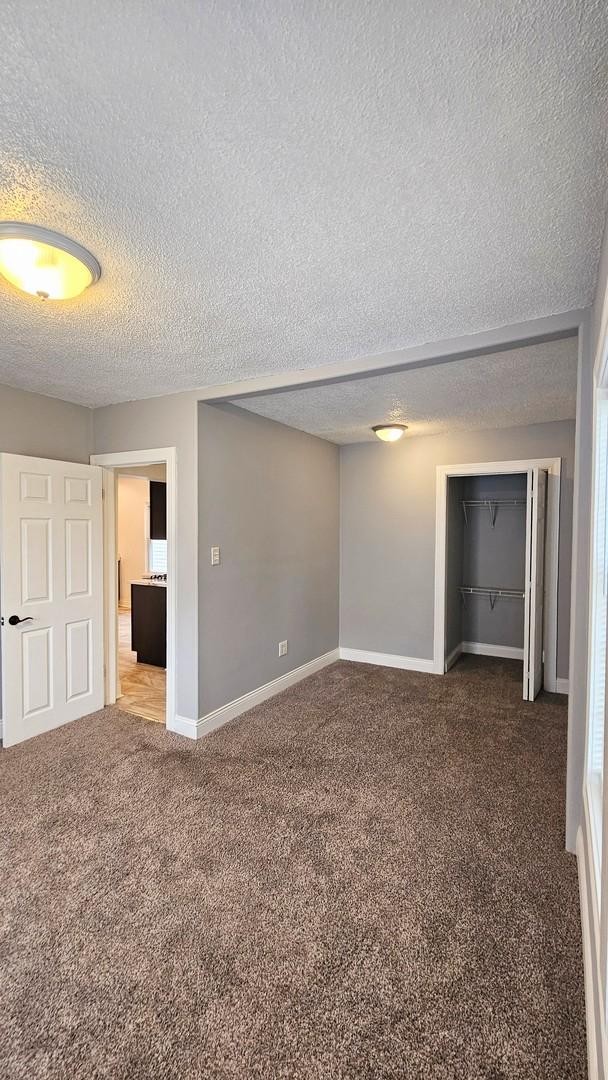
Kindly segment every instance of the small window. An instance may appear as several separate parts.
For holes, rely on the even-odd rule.
[[[167,540],[161,539],[151,539],[149,542],[149,551],[148,556],[149,572],[152,574],[167,574]]]

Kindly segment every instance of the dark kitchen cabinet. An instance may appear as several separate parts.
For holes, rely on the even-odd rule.
[[[154,540],[166,540],[167,536],[166,517],[166,482],[150,481],[150,538]]]
[[[131,648],[137,655],[138,663],[145,663],[166,668],[166,587],[159,585],[145,585],[131,584]]]

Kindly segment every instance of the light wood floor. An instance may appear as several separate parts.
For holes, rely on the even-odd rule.
[[[119,671],[122,694],[117,703],[121,709],[150,720],[165,724],[166,685],[166,669],[137,662],[137,654],[131,650],[131,610],[119,610]]]

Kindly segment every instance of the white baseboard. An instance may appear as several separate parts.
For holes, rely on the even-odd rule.
[[[463,644],[461,641],[449,654],[445,661],[445,672],[449,671],[450,669],[456,662],[462,654],[463,650]]]
[[[434,660],[341,647],[325,654],[236,699],[196,720],[176,715],[167,725],[168,730],[189,738],[196,739],[210,733],[229,721],[339,659],[425,673],[434,673]],[[463,642],[453,650],[447,660],[448,669],[462,652],[466,652],[517,659],[523,659],[523,650],[468,642]],[[567,694],[568,680],[558,680],[558,692]]]
[[[567,695],[569,694],[569,679],[562,678],[558,677],[556,680],[556,688],[554,692]]]
[[[337,661],[341,656],[337,648],[312,660],[212,711],[195,721],[177,716],[171,730],[191,738],[200,738],[210,733],[259,704]]]
[[[429,673],[434,673],[434,660],[409,657],[398,654],[389,654],[364,650],[340,647],[339,652],[340,659],[344,660],[414,671]]]
[[[198,721],[177,715],[175,715],[172,720],[167,720],[166,728],[170,731],[192,739],[197,739],[197,727]]]
[[[523,648],[512,647],[475,642],[464,641],[462,644],[462,651],[466,653],[518,660],[523,661]]]
[[[585,825],[578,829],[576,841],[576,851],[578,870],[584,969],[584,983],[587,1043],[588,1080],[601,1080],[604,1076],[604,1062],[608,1060],[605,1028],[598,1027],[597,1017],[602,1011],[599,983],[599,962],[597,956],[599,937],[599,919],[596,905],[590,893],[593,888],[591,881],[593,870],[589,860],[588,842],[585,838]]]

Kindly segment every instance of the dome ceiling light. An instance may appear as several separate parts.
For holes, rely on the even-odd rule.
[[[63,300],[76,297],[101,276],[101,268],[94,256],[78,243],[56,232],[34,225],[18,222],[0,222],[0,274],[19,290],[44,300]]]
[[[407,425],[399,423],[387,423],[373,426],[371,429],[380,440],[387,442],[395,442],[401,439],[407,429]]]

